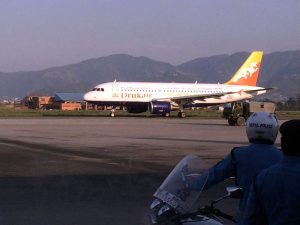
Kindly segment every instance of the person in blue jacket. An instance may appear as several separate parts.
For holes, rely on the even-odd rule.
[[[249,117],[246,123],[246,131],[250,144],[247,146],[239,147],[232,149],[230,154],[225,157],[225,158],[199,177],[194,180],[190,181],[188,185],[191,190],[204,190],[230,177],[234,176],[236,180],[236,184],[244,190],[239,205],[240,217],[242,216],[246,203],[251,185],[256,175],[264,169],[280,161],[282,157],[282,152],[274,145],[278,132],[278,122],[272,113],[262,112],[256,112]]]
[[[248,200],[242,224],[249,225],[296,225],[300,225],[300,119],[296,120],[291,120],[284,123],[280,126],[281,140],[281,146],[284,154],[283,159],[281,162],[261,172],[254,180]]]

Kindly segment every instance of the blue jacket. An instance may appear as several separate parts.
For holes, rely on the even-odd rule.
[[[277,148],[273,145],[265,144],[252,144],[242,147],[234,148],[228,156],[227,156],[221,161],[202,175],[196,180],[192,182],[191,187],[192,189],[201,190],[203,187],[203,190],[207,189],[213,185],[230,177],[234,176],[236,179],[236,183],[239,187],[243,188],[243,195],[240,201],[239,209],[240,207],[240,213],[244,210],[250,189],[252,183],[256,175],[264,169],[280,161],[282,157],[282,151]]]
[[[272,225],[300,225],[300,157],[284,156],[282,162],[267,169],[260,173],[255,180],[249,196],[242,224],[249,225],[265,224]]]

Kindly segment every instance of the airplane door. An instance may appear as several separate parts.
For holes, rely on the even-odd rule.
[[[120,92],[119,87],[119,86],[116,81],[114,83],[113,81],[112,88],[112,97],[119,97],[119,92],[120,94],[119,90]]]

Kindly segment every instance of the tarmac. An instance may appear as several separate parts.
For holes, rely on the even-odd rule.
[[[220,160],[234,147],[248,144],[244,127],[230,127],[225,120],[188,119],[151,117],[146,118],[138,117],[95,118],[74,117],[48,118],[28,118],[0,119],[0,225],[94,225],[98,224],[113,225],[117,224],[130,225],[142,225],[147,224],[147,212],[153,194],[166,176],[183,156],[190,154],[198,155],[209,167]],[[225,187],[228,183],[223,183],[204,193],[200,205],[223,195]],[[228,200],[219,206],[231,213],[235,213],[237,206],[237,200]]]

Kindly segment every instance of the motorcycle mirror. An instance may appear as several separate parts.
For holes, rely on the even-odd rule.
[[[171,211],[171,208],[167,205],[163,205],[158,212],[157,216],[158,214],[158,216],[162,216],[162,215],[167,213],[167,212]]]
[[[234,198],[238,199],[242,197],[242,188],[233,186],[234,187],[227,187],[226,190],[228,194],[228,195],[230,198]]]
[[[152,202],[150,206],[151,211],[152,210],[157,207],[157,206],[161,204],[161,202],[157,199],[155,198]]]

